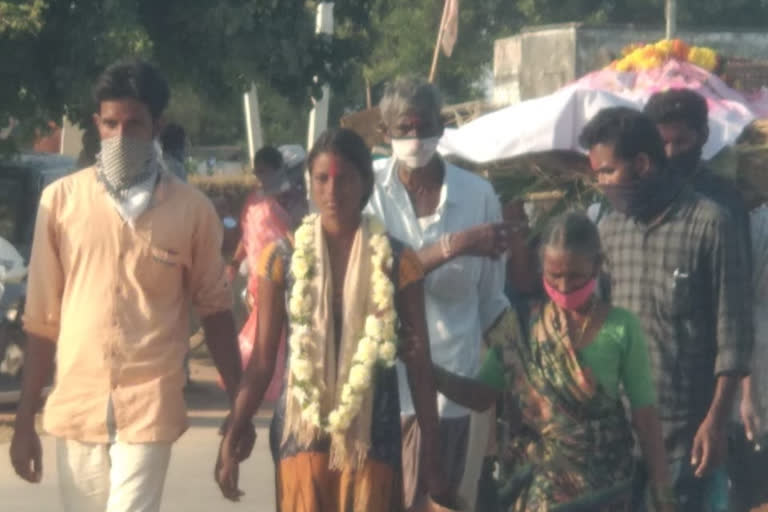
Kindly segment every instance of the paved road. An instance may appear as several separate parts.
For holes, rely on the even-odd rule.
[[[268,447],[268,412],[257,419],[258,439],[251,458],[243,464],[241,472],[241,487],[246,493],[240,503],[234,504],[223,499],[213,479],[213,468],[219,440],[217,431],[224,415],[221,404],[226,402],[218,391],[212,389],[207,378],[204,384],[198,383],[188,397],[190,404],[190,429],[175,445],[168,475],[162,512],[198,512],[225,511],[271,512],[275,511],[273,466]],[[12,512],[55,512],[59,511],[56,478],[54,439],[45,436],[44,441],[44,478],[41,484],[32,486],[24,483],[15,476],[8,460],[8,444],[0,443],[0,510]]]
[[[244,464],[241,474],[241,485],[246,494],[238,505],[229,503],[222,498],[212,479],[212,470],[217,448],[216,428],[209,426],[194,426],[175,446],[167,483],[162,511],[167,512],[176,511],[197,512],[222,511],[270,512],[275,511],[272,463],[266,444],[266,431],[260,428],[259,439],[252,458]],[[7,460],[7,444],[1,446],[3,453],[0,462],[0,509],[12,512],[54,512],[58,510],[58,500],[53,439],[47,436],[44,440],[44,481],[38,486],[29,485],[16,478]]]

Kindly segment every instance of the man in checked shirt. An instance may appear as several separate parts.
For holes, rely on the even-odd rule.
[[[589,150],[590,161],[602,191],[615,209],[600,222],[600,230],[607,261],[612,302],[637,314],[647,334],[652,366],[657,387],[659,409],[674,488],[656,491],[656,495],[676,497],[681,511],[706,512],[709,496],[717,482],[715,471],[725,462],[727,425],[740,379],[748,373],[752,344],[751,297],[744,246],[729,214],[716,204],[691,190],[682,179],[669,171],[661,137],[653,121],[642,113],[626,108],[610,108],[602,111],[584,128],[580,143]]]

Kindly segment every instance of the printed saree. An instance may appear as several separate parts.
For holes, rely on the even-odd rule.
[[[505,505],[510,512],[579,511],[593,511],[610,512],[627,510],[633,472],[633,441],[632,432],[621,401],[604,392],[588,368],[582,365],[570,339],[564,312],[549,302],[533,319],[529,337],[508,342],[491,348],[501,351],[507,383],[504,395],[502,468],[507,486],[501,490]]]

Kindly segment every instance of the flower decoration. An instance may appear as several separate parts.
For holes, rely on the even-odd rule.
[[[301,406],[303,420],[330,433],[345,433],[356,418],[362,406],[363,398],[371,386],[376,365],[394,366],[397,354],[397,316],[394,305],[395,288],[388,276],[393,264],[392,249],[383,224],[373,217],[365,216],[363,222],[367,223],[370,234],[369,243],[373,268],[369,284],[370,304],[362,333],[337,405],[325,418],[322,414],[320,404],[322,393],[317,375],[322,371],[313,359],[315,344],[324,342],[313,326],[312,318],[316,305],[316,291],[312,289],[312,279],[316,275],[315,230],[316,214],[305,217],[295,236],[295,250],[292,257],[291,265],[294,281],[288,303],[292,329],[289,343],[291,351],[290,370],[293,379],[291,395]]]
[[[688,62],[711,72],[717,68],[718,62],[718,55],[713,49],[702,47],[691,47],[680,39],[668,40],[664,39],[653,44],[635,44],[625,47],[622,53],[622,58],[615,61],[611,64],[612,69],[622,72],[629,72],[646,71],[660,67],[670,60]]]

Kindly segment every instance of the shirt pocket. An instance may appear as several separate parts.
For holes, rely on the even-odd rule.
[[[680,268],[675,268],[674,270],[667,272],[665,295],[664,303],[669,315],[675,318],[686,317],[691,313],[693,300],[692,294],[693,292],[692,280],[691,276],[686,269]]]
[[[693,297],[691,295],[693,291],[692,287],[691,276],[683,269],[677,268],[670,273],[668,283],[669,287],[668,296],[669,313],[676,317],[687,316],[691,311],[691,305]]]
[[[181,257],[178,252],[162,248],[149,244],[142,244],[136,265],[135,274],[139,286],[149,296],[157,296],[166,295],[174,298],[181,290],[183,267]]]

